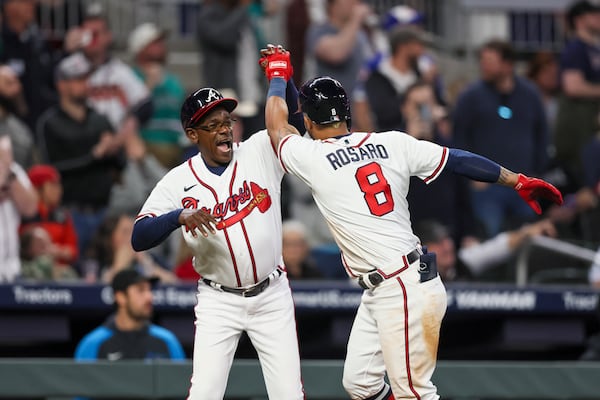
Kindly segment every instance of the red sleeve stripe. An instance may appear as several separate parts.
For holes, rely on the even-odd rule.
[[[279,145],[279,149],[278,156],[280,163],[282,167],[286,173],[290,173],[289,172],[284,164],[282,159],[281,158],[281,153],[283,145],[292,137],[292,135],[288,135],[280,141]]]
[[[427,184],[428,184],[437,178],[443,169],[446,163],[448,150],[446,147],[443,147],[443,150],[441,159],[438,165],[432,174],[423,180]]]
[[[140,220],[147,217],[156,217],[156,214],[152,213],[144,213],[136,216],[135,221],[136,223],[139,219]]]

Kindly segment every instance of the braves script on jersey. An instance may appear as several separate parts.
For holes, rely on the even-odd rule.
[[[195,256],[194,267],[203,277],[230,287],[242,287],[256,284],[272,273],[275,266],[282,265],[280,240],[272,240],[281,236],[280,184],[283,174],[265,130],[255,134],[240,145],[234,144],[233,159],[223,174],[219,177],[208,170],[199,154],[169,172],[157,185],[142,208],[138,219],[148,215],[161,215],[178,208],[203,209],[221,219],[216,227],[217,233],[206,238],[200,235],[196,238],[182,227],[184,238]]]
[[[441,172],[447,159],[447,149],[430,142],[416,140],[409,135],[399,132],[371,133],[355,133],[323,141],[315,141],[295,136],[288,136],[281,141],[279,152],[282,165],[286,170],[300,177],[312,188],[316,202],[334,235],[343,255],[343,260],[349,275],[354,276],[370,271],[375,267],[395,270],[402,257],[416,247],[419,239],[412,233],[406,197],[409,187],[409,176],[418,176],[427,183],[433,181]],[[340,182],[350,183],[340,190]]]

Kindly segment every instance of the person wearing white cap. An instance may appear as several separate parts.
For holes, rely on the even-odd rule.
[[[147,123],[140,131],[141,136],[146,144],[147,149],[164,167],[170,169],[182,162],[182,148],[181,143],[185,142],[185,136],[180,128],[179,109],[185,97],[185,92],[180,80],[177,76],[166,70],[167,54],[166,38],[168,33],[154,24],[147,22],[136,27],[128,37],[128,51],[133,58],[135,74],[143,81],[150,92],[154,106],[152,115]]]

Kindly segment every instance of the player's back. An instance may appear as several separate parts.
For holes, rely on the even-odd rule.
[[[433,180],[441,170],[445,161],[443,148],[432,143],[419,141],[401,132],[392,131],[381,133],[355,133],[322,141],[293,137],[285,138],[280,150],[280,156],[284,167],[304,180],[312,189],[316,202],[332,231],[348,265],[359,273],[376,267],[396,266],[403,255],[413,250],[419,241],[412,232],[406,197],[409,188],[410,176],[416,175],[428,181]]]

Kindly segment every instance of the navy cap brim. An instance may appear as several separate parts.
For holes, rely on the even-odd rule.
[[[237,100],[230,98],[223,98],[212,102],[197,111],[203,111],[198,114],[194,114],[190,119],[186,127],[192,127],[198,124],[210,111],[219,106],[223,107],[230,113],[234,111],[238,104]]]

